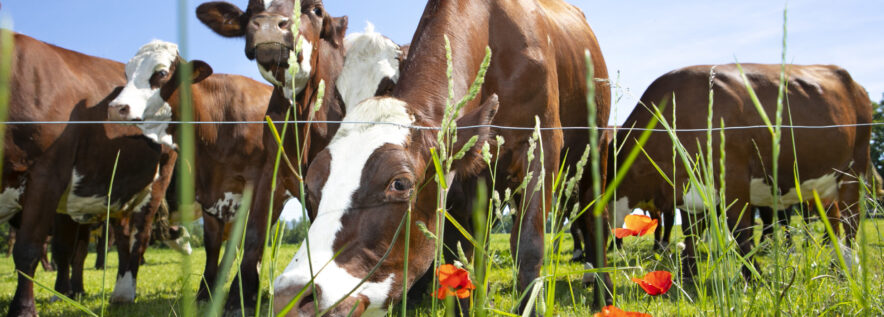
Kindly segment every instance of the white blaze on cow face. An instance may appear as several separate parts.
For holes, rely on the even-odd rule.
[[[342,218],[351,206],[351,198],[359,186],[364,167],[370,156],[380,147],[387,144],[404,145],[411,131],[403,126],[412,125],[415,119],[406,111],[406,103],[394,98],[375,98],[364,101],[347,113],[344,122],[383,122],[397,124],[342,124],[328,147],[331,158],[328,177],[324,186],[321,190],[323,199],[319,203],[317,216],[308,233],[310,253],[314,274],[323,267],[313,281],[322,291],[318,300],[320,309],[324,309],[345,296],[361,282],[363,276],[353,276],[333,260],[335,252],[333,244],[342,226]],[[276,279],[275,289],[279,291],[287,289],[295,285],[306,285],[310,280],[310,267],[308,263],[307,248],[302,246],[281,276]],[[352,296],[364,295],[370,302],[365,314],[383,309],[390,292],[394,276],[392,274],[380,282],[364,282]],[[376,263],[366,263],[372,266]]]
[[[270,7],[274,1],[275,0],[263,0],[264,5],[265,9],[265,10],[270,8]]]
[[[356,33],[348,35],[345,39],[344,45],[347,53],[343,69],[336,82],[336,86],[341,95],[346,106],[351,107],[368,98],[372,97],[376,93],[379,83],[385,78],[390,78],[393,82],[397,82],[399,77],[399,61],[397,57],[401,54],[400,47],[389,39],[374,31],[374,27],[370,22],[363,33]]]
[[[166,101],[160,96],[160,87],[152,87],[150,81],[152,77],[156,73],[164,71],[168,73],[178,56],[178,49],[177,44],[155,40],[140,48],[134,57],[127,63],[126,68],[127,83],[119,95],[110,103],[110,107],[118,107],[129,106],[129,112],[124,115],[112,110],[109,115],[112,120],[133,121],[151,121],[163,123],[146,123],[136,124],[147,137],[158,143],[174,146],[173,137],[166,132],[168,123],[172,118],[172,109]]]

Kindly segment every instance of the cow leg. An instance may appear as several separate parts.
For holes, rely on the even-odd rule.
[[[21,222],[13,252],[15,268],[18,273],[18,282],[14,296],[7,312],[7,316],[36,316],[33,288],[33,282],[25,276],[33,277],[42,252],[42,247],[54,221],[55,210],[61,197],[70,181],[72,165],[63,161],[47,163],[48,160],[43,160],[32,169],[22,203]],[[52,152],[45,155],[50,158],[63,149],[56,148]]]
[[[576,221],[571,224],[570,231],[574,245],[574,249],[570,261],[573,262],[580,262],[584,261],[584,250],[585,250],[583,238],[582,221],[579,225]]]
[[[846,244],[850,246],[855,238],[860,228],[859,198],[860,190],[859,183],[849,181],[842,184],[839,190],[840,201],[835,204],[842,211],[841,216],[845,219],[841,222],[843,223]],[[836,224],[832,221],[833,226]]]
[[[83,280],[84,268],[86,257],[88,254],[89,236],[90,234],[89,225],[78,224],[76,232],[75,246],[71,260],[71,278],[70,283],[73,296],[85,295],[85,290]]]
[[[42,253],[41,258],[41,264],[45,272],[55,272],[55,266],[49,258],[48,253],[52,239],[52,236],[47,236],[47,238],[43,245]]]
[[[94,266],[96,270],[103,270],[105,267],[105,258],[107,239],[107,233],[104,225],[99,226],[100,234],[97,240],[96,245],[96,260]]]
[[[790,214],[791,214],[792,207],[790,207],[777,211],[778,217],[777,224],[783,229],[784,237],[784,243],[787,248],[792,246],[791,235],[790,230],[791,232],[791,218]]]
[[[760,218],[762,221],[762,233],[759,242],[759,244],[764,242],[766,240],[772,239],[771,236],[774,232],[774,212],[773,208],[760,206],[756,207],[759,213]],[[749,212],[753,211],[750,206]]]
[[[468,232],[475,232],[473,227],[472,218],[475,206],[475,199],[477,191],[480,185],[477,177],[476,178],[456,182],[453,184],[448,196],[449,205],[453,216],[458,223]],[[444,238],[444,242],[447,247],[444,253],[447,263],[453,263],[454,260],[459,260],[458,251],[458,244],[468,259],[473,259],[474,245],[453,225],[449,223],[445,227]],[[457,315],[469,315],[471,302],[469,298],[458,300],[459,308],[454,309]],[[487,180],[484,184],[490,184]],[[486,189],[486,193],[491,191]]]
[[[740,255],[745,256],[751,252],[753,244],[754,218],[749,205],[744,209],[738,207],[738,205],[734,205],[729,211],[727,217],[728,228],[732,230],[734,238],[739,247]],[[743,276],[748,280],[752,277],[751,271],[745,264],[742,269]],[[748,197],[748,195],[740,196],[729,194],[724,197],[729,197],[729,201],[733,201],[733,197]],[[747,259],[750,265],[758,268],[757,262],[753,259]],[[729,193],[733,193],[732,188],[737,186],[732,186],[728,188]],[[737,201],[749,201],[746,199],[740,199]]]
[[[691,281],[698,273],[696,246],[696,242],[704,233],[706,225],[705,215],[701,212],[695,213],[683,209],[681,210],[682,222],[682,229],[684,236],[684,241],[685,249],[682,255],[682,270],[685,282]]]
[[[129,225],[129,237],[117,237],[124,242],[117,243],[118,251],[121,255],[118,268],[117,279],[110,301],[114,303],[130,303],[134,302],[136,295],[137,276],[139,268],[143,260],[143,255],[149,245],[154,218],[162,203],[172,175],[177,157],[177,153],[164,145],[158,169],[158,178],[152,183],[148,203],[139,210],[134,210]],[[121,245],[128,252],[120,252]]]
[[[124,273],[128,268],[128,260],[130,257],[130,244],[132,232],[130,232],[130,227],[131,219],[127,217],[119,219],[110,219],[111,230],[115,237],[115,245],[117,249],[118,261],[117,281],[114,288],[114,292],[111,296],[111,302],[115,303],[123,298],[115,299],[115,295],[117,294],[117,289],[123,289],[120,286]],[[126,285],[132,284],[127,281]]]
[[[264,252],[267,221],[269,216],[275,222],[281,212],[285,198],[283,185],[278,186],[274,195],[272,212],[269,211],[270,203],[269,194],[271,190],[269,177],[265,177],[266,180],[259,181],[255,191],[256,195],[263,195],[255,197],[248,219],[245,231],[245,242],[243,248],[243,256],[240,268],[240,273],[235,277],[231,286],[226,305],[226,310],[233,312],[245,309],[246,315],[255,308],[259,289],[260,277],[259,265]],[[243,303],[239,300],[242,296]]]
[[[197,294],[197,299],[201,301],[209,300],[212,291],[214,291],[219,261],[220,250],[223,244],[224,222],[212,215],[203,213],[204,231],[204,242],[206,254],[206,261],[203,279],[200,283],[199,290]],[[222,299],[213,299],[217,301]]]
[[[668,207],[661,210],[663,217],[665,226],[663,228],[663,232],[660,243],[663,250],[668,249],[669,244],[671,240],[671,233],[673,229],[675,221],[675,211]]]
[[[79,225],[66,215],[60,214],[56,214],[54,218],[54,235],[56,238],[52,240],[52,251],[54,260],[58,264],[55,285],[54,289],[59,293],[69,297],[73,297],[73,293],[70,280],[70,271],[73,255],[75,251],[77,242],[76,239],[71,239],[77,236],[76,232]]]

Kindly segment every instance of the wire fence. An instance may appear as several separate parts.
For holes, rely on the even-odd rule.
[[[185,124],[200,125],[226,125],[249,124],[267,124],[267,121],[9,121],[0,123],[4,125],[37,125],[60,124],[80,125],[101,124],[148,125],[168,124],[177,125]],[[294,120],[290,121],[273,121],[277,124],[348,124],[371,125],[386,125],[417,130],[441,130],[441,127],[435,127],[408,125],[386,122],[354,121],[307,121]],[[869,127],[884,126],[884,122],[830,125],[781,125],[781,129],[833,129],[851,127]],[[473,125],[456,127],[457,130],[464,130],[484,128],[489,128],[503,130],[535,130],[535,127],[521,127],[497,125]],[[711,131],[745,130],[754,129],[769,129],[767,125],[751,125],[749,126],[713,127]],[[609,127],[598,128],[599,130],[612,131],[624,130],[639,131],[666,132],[670,130],[660,128],[654,129],[619,127]],[[539,127],[540,131],[571,130],[589,130],[593,127],[582,126],[578,127]],[[708,128],[693,128],[689,129],[674,129],[673,132],[705,132],[711,130]]]

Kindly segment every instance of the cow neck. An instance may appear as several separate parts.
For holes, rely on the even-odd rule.
[[[444,37],[448,35],[452,50],[454,96],[458,99],[465,96],[481,64],[488,41],[488,3],[484,1],[459,1],[433,0],[428,3],[414,36],[407,60],[399,81],[393,92],[393,96],[408,103],[411,111],[419,118],[429,119],[436,124],[440,124],[448,96],[448,80],[446,76],[447,62],[445,54]]]

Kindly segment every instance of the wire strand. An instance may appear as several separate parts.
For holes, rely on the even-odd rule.
[[[264,121],[139,121],[135,122],[131,121],[8,121],[1,124],[8,125],[42,125],[59,124],[82,125],[107,124],[136,125],[150,125],[167,124],[178,125],[182,124],[205,125],[268,124]],[[308,121],[293,120],[295,121],[277,121],[273,123],[282,124],[350,124],[373,125],[388,125],[417,130],[440,130],[440,127],[434,127],[407,125],[385,122],[351,121]],[[832,129],[850,127],[884,126],[884,122],[814,126],[812,125],[781,125],[782,129]],[[463,130],[485,128],[504,130],[523,130],[530,131],[536,129],[532,127],[518,127],[488,124],[490,125],[480,125],[458,126],[456,130]],[[712,131],[745,130],[752,129],[768,129],[767,125],[753,125],[749,126],[736,126],[711,128]],[[609,131],[625,130],[640,131],[667,132],[668,130],[659,128],[653,129],[617,127],[604,127],[598,129]],[[540,131],[569,130],[589,130],[591,127],[540,127]],[[710,130],[707,128],[698,128],[694,129],[675,129],[674,132],[704,132]]]

